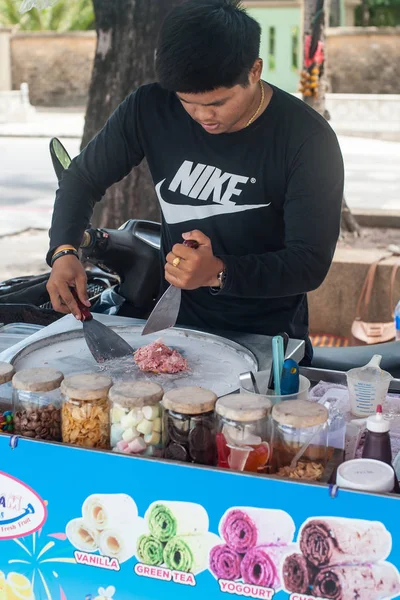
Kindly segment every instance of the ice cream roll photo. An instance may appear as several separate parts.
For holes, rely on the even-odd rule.
[[[99,531],[106,529],[115,524],[130,521],[138,516],[138,511],[137,506],[133,499],[128,494],[92,494],[84,502],[82,508],[82,514],[85,524],[90,527]]]
[[[66,527],[66,534],[69,541],[77,550],[84,552],[96,552],[98,549],[98,531],[85,523],[84,519],[80,517],[71,520]]]
[[[167,543],[172,537],[183,535],[194,535],[207,533],[209,526],[209,519],[208,514],[203,506],[195,503],[172,501],[158,501],[151,504],[145,514],[145,519],[148,525],[150,534],[163,543]]]
[[[110,558],[116,558],[120,563],[124,563],[135,555],[136,551],[138,538],[144,534],[147,528],[146,527],[144,519],[139,516],[129,521],[122,523],[118,523],[102,531],[99,536],[99,548],[101,554]]]

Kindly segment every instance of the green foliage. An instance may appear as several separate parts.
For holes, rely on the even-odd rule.
[[[86,30],[94,28],[94,14],[92,0],[61,0],[52,7],[40,11],[35,8],[24,14],[19,13],[19,8],[22,2],[21,0],[0,0],[0,26],[11,27],[16,27],[21,31],[41,31],[48,30],[60,32],[78,30]]]
[[[400,0],[365,0],[364,3],[369,12],[368,26],[396,26],[400,25]],[[355,16],[356,25],[363,25],[363,6],[360,5],[356,7]]]

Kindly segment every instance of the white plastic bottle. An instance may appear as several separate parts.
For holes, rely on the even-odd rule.
[[[399,341],[400,341],[400,301],[399,301],[395,309],[395,314],[394,312],[396,335],[396,340]]]

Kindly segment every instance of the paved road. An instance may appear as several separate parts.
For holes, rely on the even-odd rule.
[[[56,180],[52,167],[48,147],[48,138],[12,138],[0,137],[0,236],[31,227],[48,228],[50,224],[51,214],[56,186]],[[400,143],[348,137],[342,137],[340,140],[345,160],[346,172],[346,197],[350,207],[370,209],[400,209]],[[79,139],[69,139],[62,140],[70,154],[74,156],[79,152]]]
[[[48,138],[10,138],[0,137],[0,235],[22,230],[28,228],[49,228],[57,181],[53,169],[48,148]],[[72,156],[79,152],[79,139],[67,139],[64,143]]]

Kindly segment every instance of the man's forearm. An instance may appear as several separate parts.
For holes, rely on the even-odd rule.
[[[240,257],[234,256],[220,256],[226,267],[226,283],[220,293],[237,297],[250,298],[272,298],[290,296],[309,292],[319,287],[325,279],[332,261],[335,245],[321,250],[309,248],[292,248],[260,255],[249,255]]]
[[[85,189],[77,187],[71,186],[67,182],[68,178],[65,177],[62,187],[57,192],[50,232],[50,247],[46,259],[49,265],[55,250],[62,246],[72,246],[77,249],[80,247],[84,231],[88,227],[93,211],[93,202]]]

